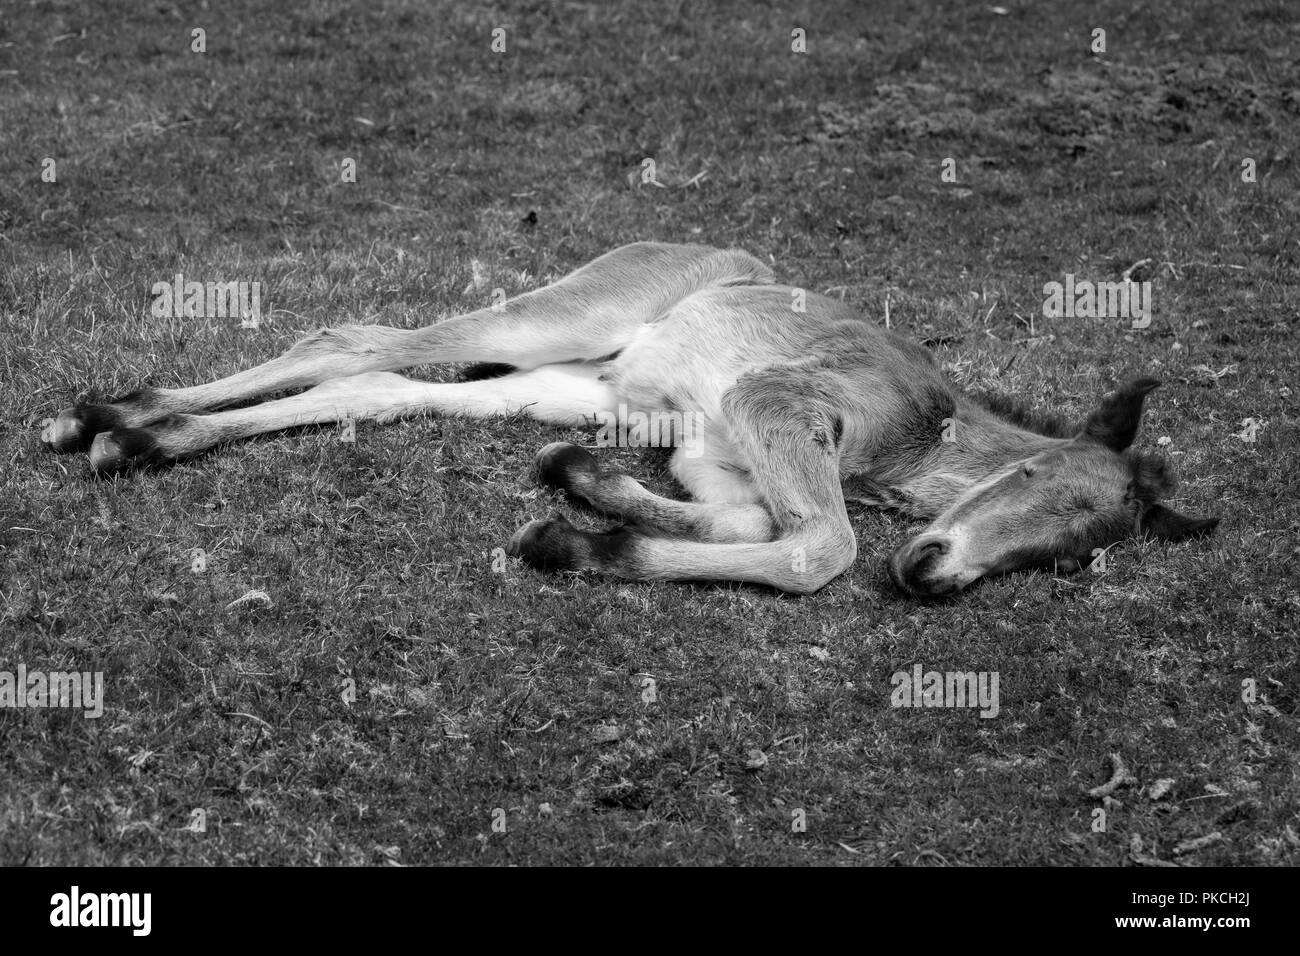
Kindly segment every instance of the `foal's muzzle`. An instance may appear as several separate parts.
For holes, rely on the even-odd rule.
[[[914,596],[923,597],[935,597],[953,593],[959,589],[957,582],[947,576],[936,574],[937,566],[948,553],[951,546],[947,538],[936,535],[922,535],[907,542],[894,551],[887,563],[889,574],[895,585]]]

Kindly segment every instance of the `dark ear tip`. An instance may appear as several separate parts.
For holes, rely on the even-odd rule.
[[[1219,517],[1201,518],[1193,518],[1178,513],[1160,504],[1153,504],[1145,512],[1140,523],[1140,532],[1158,540],[1175,542],[1206,537],[1214,532],[1220,521]]]
[[[1220,518],[1215,517],[1200,519],[1195,519],[1188,521],[1180,536],[1183,539],[1200,539],[1207,538],[1214,534],[1220,522]]]

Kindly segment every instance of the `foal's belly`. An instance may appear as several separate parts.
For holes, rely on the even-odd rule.
[[[783,335],[776,320],[731,306],[723,308],[714,300],[717,294],[736,290],[708,290],[685,299],[659,321],[642,325],[631,342],[612,362],[608,374],[616,389],[627,398],[629,405],[649,410],[688,410],[714,417],[720,414],[722,396],[744,374],[801,357],[788,334]]]
[[[722,355],[722,361],[708,359],[688,340],[671,334],[662,322],[642,326],[634,339],[607,368],[606,376],[630,411],[653,412],[677,411],[703,415],[711,419],[721,415],[721,397],[744,371]]]

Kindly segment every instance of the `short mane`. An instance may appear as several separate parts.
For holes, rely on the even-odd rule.
[[[1081,426],[1060,415],[1034,410],[1024,403],[1005,395],[987,392],[978,391],[971,393],[971,397],[991,413],[1014,425],[1051,438],[1069,438],[1077,434]]]

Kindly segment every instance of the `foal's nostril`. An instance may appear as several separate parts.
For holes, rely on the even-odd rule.
[[[928,589],[923,579],[926,570],[950,550],[950,543],[942,537],[934,537],[923,541],[912,540],[902,546],[892,554],[887,564],[889,574],[894,583],[903,590],[918,594],[927,593]]]
[[[932,539],[922,545],[918,553],[917,558],[918,562],[923,558],[933,555],[938,556],[946,553],[949,549],[947,542],[941,539]]]
[[[916,587],[919,578],[936,561],[949,551],[949,545],[945,540],[935,538],[916,545],[904,566],[903,573],[909,585]]]
[[[914,577],[923,571],[949,551],[948,543],[941,539],[932,539],[921,544],[914,553],[909,571],[909,576]]]

